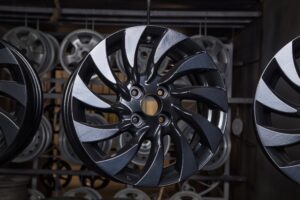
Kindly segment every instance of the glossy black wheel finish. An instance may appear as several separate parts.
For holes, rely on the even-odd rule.
[[[300,138],[299,129],[300,131],[299,118],[300,114],[299,109],[300,83],[299,72],[300,38],[298,37],[282,48],[271,60],[264,71],[259,81],[256,92],[254,106],[254,116],[258,137],[267,156],[278,169],[291,179],[300,184],[300,164],[299,149]]]
[[[42,93],[38,77],[34,70],[27,61],[14,47],[3,41],[0,41],[0,69],[1,73],[0,80],[0,125],[1,141],[0,160],[0,164],[12,159],[20,153],[30,142],[38,128],[42,115]]]
[[[226,122],[227,100],[224,85],[215,65],[210,57],[205,52],[201,51],[199,46],[186,36],[167,28],[152,26],[138,26],[119,31],[101,42],[89,53],[76,72],[71,76],[65,92],[63,106],[63,119],[68,138],[79,156],[86,164],[116,181],[139,186],[159,186],[171,184],[184,180],[202,168],[211,158],[221,142]],[[105,154],[94,144],[117,137],[126,132],[132,133],[133,138],[119,150],[112,154]],[[86,124],[86,110],[91,110],[103,113],[115,113],[119,119],[116,123],[103,125]],[[151,141],[151,149],[146,162],[142,168],[133,168],[129,165],[139,150],[141,144],[146,141]],[[102,95],[96,94],[90,85],[95,75],[109,88],[116,93],[116,99],[109,99]],[[118,51],[122,51],[123,64],[125,65],[125,80],[117,77],[115,71],[118,67],[112,68],[109,57]],[[164,136],[169,136],[176,151],[176,162],[164,165],[165,159],[163,145]],[[139,46],[146,43],[153,48],[144,71],[142,66],[138,66],[137,57]],[[181,120],[195,130],[191,142],[187,140],[178,125]],[[143,109],[147,97],[151,97],[157,108],[155,112],[148,112]],[[165,58],[173,62],[160,74],[160,65]],[[189,109],[183,105],[184,100],[196,102],[193,108]],[[183,78],[187,79],[188,85],[177,84]]]

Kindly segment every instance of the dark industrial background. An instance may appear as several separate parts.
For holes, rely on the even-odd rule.
[[[230,200],[294,200],[300,198],[299,186],[280,173],[269,161],[263,153],[257,141],[252,114],[252,101],[258,80],[263,69],[278,50],[288,42],[300,34],[300,14],[299,9],[300,1],[292,0],[199,0],[167,0],[163,1],[151,0],[151,24],[155,24],[173,28],[189,35],[199,34],[199,32],[218,37],[224,42],[233,41],[234,48],[233,57],[233,71],[232,98],[228,100],[232,107],[232,120],[238,115],[242,118],[244,125],[243,134],[239,137],[232,135],[231,169],[230,174],[235,176],[246,177],[244,181],[230,182]],[[99,32],[109,34],[122,28],[146,23],[146,1],[136,0],[107,0],[97,1],[87,0],[83,1],[71,0],[63,0],[59,1],[45,0],[41,1],[31,0],[24,1],[20,0],[0,0],[0,33],[3,34],[12,27],[26,25],[51,33],[61,40],[70,31],[80,28],[93,28]],[[238,101],[242,97],[245,101]]]

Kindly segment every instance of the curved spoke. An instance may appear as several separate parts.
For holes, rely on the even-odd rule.
[[[74,46],[75,49],[77,49],[81,46],[83,45],[81,41],[78,36],[79,35],[75,35],[69,39],[70,43]]]
[[[159,85],[166,84],[168,84],[172,82],[178,78],[189,73],[194,70],[217,70],[216,66],[215,65],[210,56],[206,53],[200,53],[195,55],[191,56],[179,63],[173,68],[164,76],[163,76],[159,82]]]
[[[195,129],[198,134],[198,131],[200,135],[203,142],[210,148],[212,152],[216,151],[219,145],[222,140],[223,134],[221,130],[207,120],[207,119],[200,115],[195,113],[191,113],[187,111],[182,108],[172,105],[174,109],[178,114],[180,116],[187,122]]]
[[[125,66],[124,67],[128,77],[132,77],[131,78],[136,84],[139,80],[139,76],[136,62],[137,58],[138,50],[138,44],[141,37],[146,27],[147,26],[138,26],[136,27],[132,27],[125,30],[125,39],[124,44],[125,46],[123,51],[122,49],[122,56],[123,62]],[[125,67],[128,65],[130,67]]]
[[[141,142],[144,136],[147,132],[149,128],[150,127],[146,126],[137,131],[136,136],[128,143],[114,156],[108,159],[102,160],[97,162],[96,164],[103,170],[107,173],[111,175],[115,175],[128,165],[128,164],[133,158],[136,154],[139,148]]]
[[[13,55],[8,49],[9,48],[1,48],[0,51],[0,57],[1,63],[8,64],[18,64],[17,60],[16,59]]]
[[[112,138],[125,131],[131,124],[132,123],[128,120],[129,121],[124,121],[118,124],[108,125],[104,125],[96,127],[76,121],[74,121],[74,126],[78,137],[81,142],[93,142],[105,140]]]
[[[24,106],[25,106],[27,101],[26,94],[26,88],[25,86],[14,81],[6,81],[0,80],[0,93],[3,93],[9,96],[10,97],[14,98],[16,100]]]
[[[275,56],[275,58],[280,68],[286,76],[290,80],[296,85],[299,87],[300,87],[300,80],[298,72],[297,72],[293,56],[293,41],[292,41],[289,43],[278,52]]]
[[[70,64],[78,62],[78,58],[76,54],[69,54],[68,56],[67,54],[65,58],[66,62],[66,63]]]
[[[164,54],[172,47],[182,41],[188,38],[186,36],[182,34],[177,32],[170,29],[167,30],[169,31],[167,31],[159,42],[155,50],[154,59],[154,64],[157,64]]]
[[[257,124],[257,128],[260,136],[261,141],[265,146],[270,147],[275,147],[291,145],[296,144],[300,142],[300,134],[296,134],[292,132],[300,133],[300,130],[294,130],[290,131],[272,128],[266,128],[262,126],[258,125]]]
[[[180,129],[176,125],[172,123],[170,128],[174,131],[170,135],[173,139],[175,146],[175,147],[180,154],[178,154],[178,158],[176,163],[179,169],[180,169],[180,173],[178,181],[180,181],[184,180],[195,173],[197,170],[197,163],[195,159],[195,157],[190,145],[187,140],[184,136]]]
[[[90,53],[90,55],[96,66],[100,74],[99,74],[103,79],[107,80],[110,84],[111,85],[117,84],[117,82],[116,78],[113,73],[109,64],[107,55],[106,50],[106,40],[102,41],[104,42],[99,43]]]
[[[168,29],[158,43],[150,57],[147,65],[147,69],[148,73],[147,82],[151,81],[157,72],[158,65],[157,65],[161,59],[166,53],[167,51],[175,45],[184,40],[187,39],[187,36],[169,29]]]
[[[172,95],[183,99],[203,100],[204,101],[210,105],[215,106],[226,112],[228,108],[228,105],[226,101],[223,100],[227,98],[227,94],[225,90],[221,88],[210,87],[196,86],[189,86],[191,87],[186,87],[174,89],[171,92]]]
[[[281,167],[281,166],[279,167],[285,174],[298,183],[300,182],[300,176],[299,176],[295,174],[299,174],[300,168],[300,164],[292,164],[294,165],[289,165]]]
[[[39,34],[35,31],[30,31],[28,34],[26,41],[28,46],[32,45],[33,44],[38,41],[39,41],[39,38],[37,34]]]
[[[89,89],[79,76],[77,76],[74,81],[73,90],[73,97],[82,102],[88,105],[99,109],[106,110],[122,111],[126,111],[128,109],[120,104],[117,104],[119,105],[113,103],[106,99],[96,95]]]
[[[125,51],[127,60],[131,68],[133,68],[136,64],[136,58],[138,46],[138,43],[146,27],[147,26],[135,26],[137,27],[133,27],[126,29],[125,34]]]
[[[96,46],[89,54],[88,59],[90,58],[93,62],[96,67],[96,72],[97,74],[100,78],[102,80],[115,91],[118,93],[122,93],[121,94],[124,98],[129,99],[130,97],[128,89],[119,82],[113,73],[108,60],[106,49],[106,44],[107,40],[105,39]]]
[[[19,126],[15,122],[9,115],[9,114],[4,111],[0,110],[0,128],[3,132],[5,137],[6,143],[8,145],[9,145],[13,142],[17,135],[19,130]]]
[[[267,107],[274,110],[284,113],[297,113],[297,109],[294,108],[283,100],[284,99],[280,98],[271,91],[271,90],[262,79],[261,79],[258,85],[255,99],[262,104]]]
[[[161,128],[162,127],[158,126],[153,133],[155,137],[154,138],[154,142],[152,139],[152,144],[150,153],[148,159],[144,168],[142,177],[134,184],[136,185],[145,186],[158,185],[160,180],[163,169],[164,163],[164,151],[161,137]]]

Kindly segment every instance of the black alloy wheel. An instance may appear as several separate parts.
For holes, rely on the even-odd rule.
[[[299,157],[300,143],[300,111],[299,107],[300,103],[300,78],[299,74],[300,66],[299,60],[300,56],[300,37],[297,37],[282,48],[271,60],[266,67],[259,81],[256,92],[254,104],[254,119],[258,138],[265,153],[272,163],[284,174],[295,182],[300,183],[300,155]]]
[[[30,142],[38,128],[42,115],[42,92],[38,76],[31,66],[21,53],[18,52],[14,47],[3,41],[0,41],[0,165],[12,159],[23,151]]]
[[[186,179],[198,171],[210,160],[222,140],[228,108],[226,91],[221,77],[214,63],[207,53],[201,51],[199,46],[186,36],[170,29],[156,26],[137,26],[118,31],[102,41],[88,54],[79,67],[72,75],[65,91],[63,105],[63,117],[65,129],[70,142],[77,154],[85,164],[113,180],[131,185],[151,187],[167,185],[179,182]],[[129,133],[133,136],[122,148],[110,153],[103,153],[96,144],[100,141],[104,141],[116,138],[125,133]],[[97,112],[104,115],[108,113],[117,115],[118,120],[103,125],[87,123],[86,116],[87,112]],[[144,166],[136,166],[131,162],[144,142],[151,142],[151,148]],[[165,156],[163,140],[167,136],[171,138],[171,145],[175,147],[176,155],[175,161],[169,162]],[[138,65],[138,55],[139,47],[146,45],[151,48],[146,67]],[[114,56],[121,52],[125,70],[123,74],[119,66],[113,66],[110,58]],[[192,128],[193,134],[191,141],[187,140],[177,123],[183,123]],[[100,85],[101,83],[110,89],[110,95],[104,95],[94,88],[93,84]],[[165,70],[160,70],[161,64],[167,59],[171,62]]]

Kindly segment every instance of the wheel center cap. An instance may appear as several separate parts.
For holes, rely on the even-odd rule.
[[[147,95],[142,99],[141,104],[141,108],[144,114],[145,114],[149,116],[155,116],[160,112],[161,104],[158,98],[154,96],[150,95]]]

